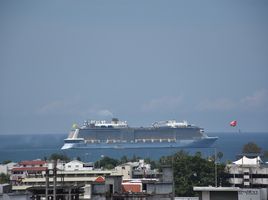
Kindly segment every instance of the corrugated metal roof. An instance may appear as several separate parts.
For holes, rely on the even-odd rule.
[[[90,181],[94,182],[95,181],[97,177],[64,177],[64,179],[60,178],[62,177],[57,177],[57,182],[62,182],[60,181],[64,180],[64,182],[79,182]],[[26,183],[45,183],[46,179],[44,178],[25,178],[21,180],[23,181],[21,182]],[[49,178],[49,182],[53,182],[53,178]]]
[[[17,168],[13,168],[12,171],[43,171],[47,170],[47,167],[15,167]]]
[[[132,192],[137,193],[142,191],[142,183],[122,183],[122,186],[123,192]]]
[[[56,173],[61,174],[110,174],[114,171],[104,170],[74,170],[72,171],[59,171]]]
[[[193,187],[193,190],[196,191],[238,191],[241,189],[237,187],[214,187],[210,186],[208,187]]]
[[[12,190],[16,190],[14,191],[21,190],[25,190],[32,187],[33,186],[20,185],[22,186],[12,186]]]
[[[21,165],[42,165],[46,164],[46,162],[41,160],[34,160],[30,161],[22,161],[18,163]]]

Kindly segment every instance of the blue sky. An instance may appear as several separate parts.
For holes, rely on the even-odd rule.
[[[74,123],[81,123],[86,119],[109,119],[116,117],[127,121],[132,126],[150,126],[154,121],[170,119],[185,120],[191,123],[204,127],[207,132],[222,131],[268,131],[268,1],[241,0],[219,1],[193,1],[189,0],[169,1],[58,1],[16,1],[2,0],[0,7],[0,134],[20,134],[67,133]],[[232,129],[228,123],[234,119],[238,120],[238,127]]]

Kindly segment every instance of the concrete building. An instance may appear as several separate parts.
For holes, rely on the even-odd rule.
[[[0,184],[0,194],[7,193],[11,192],[12,188],[13,187],[9,184]]]
[[[109,200],[116,199],[113,197],[117,194],[121,194],[122,193],[122,189],[121,185],[122,181],[122,176],[118,176],[114,175],[116,176],[106,176],[104,180],[105,181],[96,181],[94,182],[90,185],[86,185],[85,188],[84,199],[101,200]]]
[[[135,178],[134,179],[124,180],[122,184],[122,189],[123,189],[121,194],[116,194],[116,198],[119,199],[126,199],[133,200],[137,199],[150,200],[166,200],[170,199],[170,200],[174,198],[173,176],[173,172],[171,167],[167,166],[163,166],[162,169],[162,173],[158,173],[160,174],[159,178],[155,179],[156,178],[143,178],[139,179]]]
[[[89,170],[93,170],[93,164],[86,163],[76,160],[72,160],[74,161],[71,161],[65,164],[65,171],[80,171]]]
[[[32,194],[31,198],[36,199],[48,197],[52,199],[55,190],[58,198],[63,199],[112,199],[144,199],[149,200],[157,199],[162,200],[173,199],[174,194],[173,185],[173,172],[171,167],[163,167],[163,171],[161,173],[156,170],[151,170],[150,165],[146,164],[141,159],[139,162],[129,163],[120,166],[113,170],[109,170],[93,169],[93,165],[85,163],[75,160],[68,163],[60,162],[48,162],[37,160],[34,161],[24,161],[19,163],[16,167],[12,169],[12,174],[11,179],[13,184],[12,191],[23,192],[27,191]],[[133,190],[133,186],[136,182],[139,186],[138,190]],[[147,172],[151,172],[149,178],[145,176]],[[151,178],[152,174],[159,178]],[[123,177],[131,178],[123,180]],[[127,185],[132,185],[127,189]],[[137,176],[140,178],[132,178]]]
[[[7,175],[7,174],[10,175],[11,173],[11,169],[18,164],[14,162],[9,162],[11,163],[4,164],[0,164],[0,174],[3,173]]]
[[[47,169],[47,164],[45,161],[39,160],[35,160],[31,161],[24,161],[20,162],[11,169],[11,173],[10,180],[13,186],[14,185],[20,185],[22,180],[27,177],[43,177]]]
[[[246,187],[259,188],[264,188],[268,187],[268,164],[261,161],[260,157],[250,158],[245,157],[247,156],[243,156],[242,158],[232,163],[227,165],[226,169],[230,175],[229,182],[234,186],[242,187],[242,188]]]
[[[12,193],[12,186],[9,184],[0,184],[0,200],[30,200],[30,195],[25,193]]]
[[[88,170],[80,171],[74,170],[76,171],[57,171],[57,183],[62,184],[82,185],[90,184],[95,181],[98,177],[105,177],[112,174],[112,171],[106,170]],[[46,182],[46,178],[44,173],[43,176],[37,177],[25,177],[25,178],[21,180],[21,185],[30,186],[45,186]],[[53,183],[53,177],[54,176],[50,175],[49,180],[49,184],[52,185]],[[14,189],[17,187],[13,187]]]
[[[248,188],[230,187],[194,187],[193,190],[199,193],[199,200],[267,200],[267,189],[265,188],[260,189],[252,188]]]
[[[47,162],[39,159],[35,160],[27,161],[22,161],[18,163],[19,166],[17,167],[47,167]]]
[[[132,177],[133,166],[131,164],[127,163],[120,165],[115,167],[115,170],[117,174],[121,174],[123,175],[123,179],[131,179]]]
[[[115,168],[115,172],[116,170],[118,174],[122,174],[123,176],[123,180],[127,179],[140,178],[158,178],[160,175],[159,171],[156,169],[151,169],[151,168],[150,164],[146,164],[144,160],[140,160],[137,162],[131,162],[125,163],[116,167]]]

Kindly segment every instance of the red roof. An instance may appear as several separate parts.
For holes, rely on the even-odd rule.
[[[100,176],[96,178],[95,181],[96,182],[101,183],[105,182],[105,179],[101,176]]]
[[[137,193],[142,192],[142,183],[124,183],[123,182],[122,187],[123,192],[130,192]]]
[[[46,162],[41,160],[34,160],[30,161],[22,161],[18,164],[23,165],[42,165],[46,164]]]
[[[15,167],[17,168],[13,168],[12,171],[43,171],[47,170],[47,167]]]

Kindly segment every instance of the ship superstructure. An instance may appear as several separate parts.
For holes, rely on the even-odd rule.
[[[217,139],[217,137],[209,137],[205,134],[203,129],[187,123],[186,121],[180,122],[173,120],[162,121],[153,123],[151,127],[141,127],[135,128],[129,127],[126,121],[120,121],[117,119],[113,119],[109,122],[105,121],[97,121],[93,120],[84,122],[83,126],[79,127],[75,125],[73,130],[69,134],[68,138],[64,140],[65,143],[61,149],[90,148],[154,148],[191,147],[199,147],[199,148],[211,146]]]

